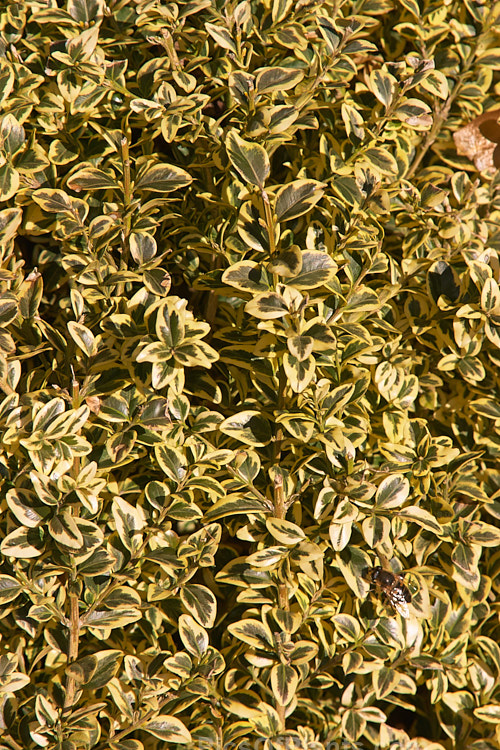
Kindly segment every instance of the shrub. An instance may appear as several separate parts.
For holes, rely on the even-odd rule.
[[[67,0],[4,4],[1,14],[0,101],[0,340],[2,528],[0,587],[2,748],[143,750],[171,743],[197,748],[408,748],[488,750],[500,742],[498,625],[500,393],[500,181],[498,176],[499,4],[482,0],[348,0],[160,3],[156,0]]]

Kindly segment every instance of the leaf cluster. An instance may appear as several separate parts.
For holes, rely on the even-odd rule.
[[[495,107],[500,91],[500,4],[478,0],[303,0],[201,1],[162,3],[157,0],[29,0],[0,8],[0,522],[0,676],[2,748],[44,747],[62,750],[157,750],[167,742],[205,750],[281,749],[351,747],[492,750],[500,744],[499,552],[500,484],[500,176],[457,153],[452,135],[470,120]],[[367,571],[378,565],[405,581],[412,598],[408,619],[391,606],[391,593],[374,586]]]

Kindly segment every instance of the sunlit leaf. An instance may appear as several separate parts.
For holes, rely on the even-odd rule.
[[[270,172],[270,167],[269,158],[264,148],[258,144],[246,141],[240,137],[236,131],[230,131],[226,139],[226,148],[232,164],[245,181],[262,189]]]
[[[137,181],[135,186],[137,189],[155,192],[168,193],[187,186],[191,183],[193,178],[183,169],[177,166],[168,164],[155,164],[142,173]]]
[[[144,730],[163,741],[182,744],[186,744],[191,742],[191,736],[185,725],[176,717],[163,714],[160,714],[148,720],[143,726]]]
[[[281,188],[276,195],[276,200],[275,209],[278,221],[285,221],[293,219],[306,213],[321,199],[324,191],[324,184],[314,180],[296,180]]]

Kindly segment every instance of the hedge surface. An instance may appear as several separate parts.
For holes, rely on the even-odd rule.
[[[499,3],[481,0],[272,0],[162,3],[158,0],[27,0],[0,6],[0,478],[0,749],[158,750],[168,743],[194,750],[331,750],[339,748],[413,750],[492,750],[500,747],[499,629],[500,509],[500,248]]]

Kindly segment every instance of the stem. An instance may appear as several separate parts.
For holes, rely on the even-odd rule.
[[[411,179],[420,165],[427,152],[435,142],[443,124],[447,120],[451,106],[459,91],[463,76],[461,76],[456,86],[444,104],[439,113],[435,115],[432,127],[426,136],[420,151],[406,174],[406,179]]]
[[[3,737],[2,741],[6,743],[10,746],[16,750],[23,750],[22,746],[21,746],[11,737]]]
[[[78,380],[76,378],[73,366],[70,365],[72,376],[71,390],[72,404],[72,408],[76,410],[80,405],[80,388]],[[81,465],[79,456],[74,456],[73,461],[73,465],[71,470],[73,478],[76,479],[80,471],[80,467]]]
[[[281,475],[276,475],[274,482],[274,494],[275,518],[284,519],[286,514],[286,510],[283,489],[283,481]],[[278,428],[278,432],[281,432],[281,428]]]
[[[70,622],[68,652],[68,664],[73,663],[78,658],[79,636],[80,624],[79,615],[78,592],[72,587],[69,594],[70,608]],[[64,713],[68,712],[75,702],[76,686],[76,679],[70,674],[68,674],[66,684],[66,692],[64,704]]]
[[[264,206],[266,226],[268,234],[269,242],[269,250],[271,259],[275,255],[276,249],[274,226],[273,216],[269,199],[267,192],[263,188],[261,193]]]
[[[130,160],[128,139],[125,135],[121,140],[121,152],[123,168],[124,190],[124,201],[126,206],[130,205],[131,197],[131,183]]]
[[[122,242],[122,261],[126,267],[129,254],[129,239],[131,227],[131,218],[129,214],[129,209],[132,197],[131,182],[131,169],[128,138],[125,135],[121,140],[121,152],[123,171],[123,219]]]
[[[72,398],[72,409],[78,409],[80,405],[80,392],[79,383],[75,375],[74,369],[72,365],[70,365],[72,376],[72,381],[71,386],[72,390],[71,394]]]
[[[231,475],[245,486],[253,494],[270,510],[272,510],[271,504],[268,498],[259,491],[254,485],[247,481],[232,467],[229,465],[225,468]]]
[[[283,489],[283,481],[281,475],[277,474],[274,480],[274,516],[280,519],[284,519],[286,515],[286,507]],[[281,453],[283,437],[283,429],[280,423],[276,430],[276,437],[274,447],[274,464],[279,466],[281,458]],[[281,413],[284,407],[284,393],[286,385],[286,377],[283,366],[281,365],[279,375],[278,409]],[[286,600],[288,605],[288,596]]]
[[[281,474],[276,473],[274,480],[274,517],[280,519],[284,519],[287,511],[283,489],[283,480]],[[286,580],[278,580],[277,585],[278,608],[289,612],[290,606]],[[275,465],[279,465],[281,457],[281,450],[283,438],[283,429],[281,425],[277,425],[276,438],[274,446],[274,461]],[[281,365],[279,376],[279,388],[278,407],[280,411],[284,408],[284,392],[286,385],[286,378],[283,365]],[[275,700],[275,707],[278,714],[281,731],[285,731],[286,727],[286,714],[285,707]],[[284,575],[282,569],[278,575]]]
[[[161,31],[163,43],[162,45],[167,53],[171,66],[172,70],[182,70],[182,66],[180,62],[175,48],[175,44],[172,36],[169,30],[164,27]]]
[[[223,750],[224,746],[223,725],[224,724],[222,715],[217,705],[216,699],[212,698],[211,703],[211,707],[212,713],[215,729],[217,736],[217,746],[218,750]]]
[[[143,716],[135,721],[127,727],[101,743],[94,750],[103,750],[108,747],[113,743],[114,744],[132,732],[144,725],[148,721],[158,715],[165,704],[171,700],[171,695],[162,701],[157,709],[152,709]]]

